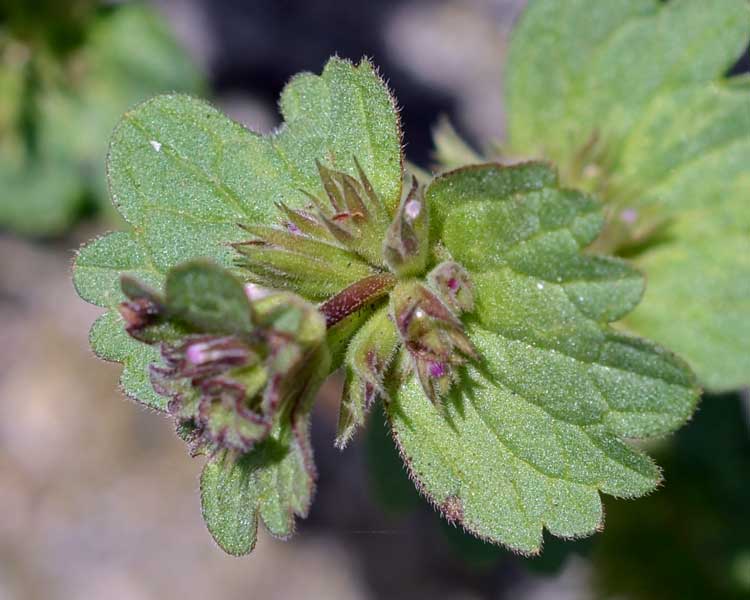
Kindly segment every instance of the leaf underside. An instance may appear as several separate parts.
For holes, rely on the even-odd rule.
[[[750,214],[747,191],[750,187],[750,81],[746,75],[729,78],[725,75],[746,47],[750,36],[750,4],[745,0],[672,0],[666,3],[655,0],[534,0],[514,31],[506,80],[510,137],[507,150],[513,155],[547,157],[559,164],[566,184],[592,188],[619,211],[656,215],[668,224],[667,235],[641,249],[634,261],[648,274],[649,286],[642,303],[624,322],[632,331],[658,340],[685,357],[695,369],[702,383],[712,389],[728,389],[750,384],[750,353],[746,352],[750,329]]]
[[[459,384],[440,411],[427,401],[414,378],[396,392],[388,412],[396,442],[418,487],[443,514],[479,537],[531,555],[540,549],[543,528],[560,537],[580,537],[602,527],[600,492],[622,497],[640,496],[654,489],[660,479],[659,468],[646,456],[622,440],[662,435],[680,426],[693,411],[698,393],[689,370],[682,361],[656,345],[617,332],[607,324],[629,312],[640,298],[643,284],[640,274],[617,259],[582,255],[579,251],[596,237],[603,222],[594,201],[581,193],[557,189],[554,173],[545,165],[532,164],[509,168],[490,165],[466,168],[438,177],[425,192],[434,209],[433,227],[453,257],[472,272],[478,306],[467,331],[483,360],[465,369]]]

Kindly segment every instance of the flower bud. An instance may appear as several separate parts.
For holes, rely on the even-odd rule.
[[[424,200],[419,193],[417,181],[413,177],[411,190],[403,199],[387,232],[383,247],[383,253],[387,264],[391,271],[401,277],[421,274],[426,266],[428,254],[428,210]]]
[[[245,451],[269,433],[272,424],[271,419],[251,409],[250,400],[258,385],[258,356],[247,344],[232,335],[222,337],[204,335],[187,337],[179,344],[162,344],[163,366],[151,365],[151,380],[156,392],[169,397],[168,412],[182,423],[191,422],[195,428],[196,446],[202,445],[205,449],[228,448]]]
[[[159,321],[164,311],[163,300],[153,291],[131,277],[123,276],[121,283],[121,288],[128,300],[118,305],[118,310],[124,321],[126,330],[132,337],[146,341],[142,338],[146,329]]]
[[[434,268],[427,276],[428,283],[446,305],[456,314],[473,311],[474,305],[474,290],[467,271],[458,263],[451,261],[446,261]]]
[[[399,336],[386,307],[382,307],[362,326],[349,343],[346,353],[346,376],[337,432],[336,447],[344,448],[358,427],[363,424],[367,413],[377,398],[388,399],[385,383],[386,374],[399,345]]]
[[[327,372],[329,361],[325,339],[325,319],[314,306],[294,294],[278,292],[251,284],[244,285],[227,271],[213,264],[197,262],[179,267],[170,272],[172,287],[180,292],[191,283],[189,299],[184,293],[167,295],[165,302],[151,292],[147,295],[129,281],[133,298],[121,308],[129,323],[138,324],[137,334],[150,342],[161,341],[162,364],[150,366],[151,382],[156,392],[170,398],[166,409],[177,421],[184,438],[190,443],[193,451],[211,453],[224,449],[246,452],[268,436],[280,419],[290,419],[299,404],[308,400],[321,381],[321,373]],[[142,313],[141,305],[158,307],[159,323],[150,322],[150,312]]]
[[[476,351],[464,331],[462,323],[440,299],[437,295],[420,283],[411,281],[397,285],[392,295],[392,309],[394,321],[405,347],[409,352],[420,382],[426,394],[434,403],[446,396],[456,376],[454,370],[468,359],[477,357]]]

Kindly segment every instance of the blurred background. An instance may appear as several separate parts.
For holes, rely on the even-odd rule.
[[[288,544],[263,535],[252,556],[230,559],[215,546],[201,521],[198,492],[199,460],[190,459],[169,422],[124,399],[117,390],[118,366],[99,362],[88,349],[87,330],[99,311],[78,299],[70,282],[72,252],[85,240],[120,225],[107,200],[104,162],[109,135],[119,116],[132,105],[161,91],[185,91],[209,98],[233,118],[258,131],[269,131],[280,122],[275,102],[285,82],[301,69],[319,72],[329,55],[372,57],[400,100],[408,158],[429,169],[433,129],[444,114],[473,145],[482,146],[503,136],[502,72],[509,32],[525,0],[161,0],[102,4],[91,0],[0,0],[0,600],[18,599],[295,598],[357,599],[384,598],[508,598],[526,600],[750,598],[750,403],[739,394],[705,398],[694,420],[671,439],[651,445],[650,451],[664,468],[666,484],[659,492],[633,503],[606,498],[606,530],[591,539],[566,542],[549,539],[541,558],[525,559],[479,542],[448,526],[413,492],[376,409],[365,432],[343,454],[333,448],[340,381],[326,384],[314,415],[313,434],[319,473],[318,492],[309,517]]]

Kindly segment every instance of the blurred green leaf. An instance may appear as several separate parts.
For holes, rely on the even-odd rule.
[[[599,247],[631,256],[649,277],[649,287],[641,304],[624,322],[633,332],[655,338],[684,356],[696,370],[702,383],[712,389],[731,389],[750,383],[750,354],[745,350],[750,333],[750,222],[747,209],[748,165],[750,161],[750,88],[747,77],[729,78],[724,76],[747,45],[750,34],[750,6],[746,0],[672,0],[666,3],[655,0],[537,0],[531,2],[513,35],[506,78],[510,137],[506,152],[518,156],[548,157],[560,165],[563,182],[596,192],[604,202],[610,218]]]
[[[5,227],[24,234],[36,235],[57,232],[75,220],[81,211],[86,196],[78,174],[68,161],[34,161],[20,168],[11,165],[0,163],[0,185],[2,189],[0,201],[0,227]]]
[[[365,436],[365,454],[367,466],[368,480],[372,497],[376,500],[379,506],[388,514],[397,515],[411,512],[423,504],[413,484],[409,479],[402,460],[395,446],[382,410],[374,410],[368,421]]]
[[[432,131],[433,141],[435,147],[434,152],[434,159],[441,169],[453,169],[473,164],[477,164],[485,162],[483,158],[469,146],[457,132],[450,121],[446,116],[442,116]]]
[[[95,201],[100,209],[108,210],[104,164],[107,141],[123,110],[157,93],[167,91],[196,91],[202,88],[201,78],[162,20],[152,9],[137,3],[91,11],[91,17],[80,24],[84,34],[80,43],[61,55],[52,54],[47,46],[44,18],[52,18],[43,12],[37,15],[25,14],[24,21],[28,27],[37,26],[37,35],[28,40],[8,38],[0,42],[0,82],[20,80],[20,84],[1,88],[4,96],[0,101],[0,128],[5,138],[0,146],[0,186],[4,188],[0,202],[0,225],[28,235],[55,235],[63,232],[82,214],[87,202]],[[25,122],[21,110],[28,112]]]

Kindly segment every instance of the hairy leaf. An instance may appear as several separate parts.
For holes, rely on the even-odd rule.
[[[158,348],[137,342],[126,333],[124,322],[115,307],[125,299],[120,287],[120,275],[129,275],[160,289],[164,276],[156,268],[140,247],[132,234],[124,232],[117,232],[96,239],[81,249],[76,257],[74,283],[78,294],[85,300],[98,306],[112,309],[100,317],[93,325],[89,337],[92,348],[97,355],[105,360],[123,363],[124,367],[120,380],[121,387],[128,396],[157,410],[166,410],[166,399],[153,391],[148,372],[148,365],[159,361]]]
[[[259,518],[274,536],[284,539],[294,534],[294,516],[306,517],[314,488],[314,473],[306,467],[304,451],[296,442],[289,446],[272,437],[247,454],[238,458],[224,451],[211,458],[204,468],[201,478],[201,498],[203,515],[209,530],[220,547],[229,553],[237,556],[249,553],[255,545]]]
[[[193,262],[180,265],[171,270],[166,279],[165,289],[168,306],[186,322],[192,326],[203,330],[218,333],[244,333],[252,330],[250,306],[242,284],[225,270],[218,268],[207,262]]]
[[[201,500],[204,519],[211,534],[222,549],[233,555],[242,555],[251,552],[257,540],[257,528],[259,518],[271,534],[282,539],[288,539],[294,532],[295,517],[306,517],[312,500],[316,475],[309,435],[309,412],[319,385],[329,373],[330,365],[328,354],[325,350],[310,357],[311,369],[309,380],[293,406],[287,406],[277,420],[272,435],[248,453],[238,456],[224,451],[211,457],[204,467],[201,479]]]
[[[296,208],[310,202],[304,192],[323,195],[316,160],[324,161],[356,177],[355,156],[385,203],[395,208],[400,200],[402,175],[399,122],[390,94],[369,62],[364,61],[357,66],[339,59],[331,59],[320,76],[305,73],[293,79],[282,94],[281,106],[286,123],[274,136],[262,137],[235,123],[204,102],[182,95],[161,96],[128,111],[113,135],[108,164],[113,203],[130,225],[130,231],[99,238],[81,250],[75,265],[75,285],[84,299],[110,309],[123,299],[118,289],[118,277],[125,272],[159,288],[168,270],[177,263],[198,257],[208,257],[227,267],[238,256],[229,243],[245,241],[250,235],[237,224],[272,224],[279,216],[275,201]],[[153,353],[149,347],[136,344],[113,330],[111,339],[101,339],[95,349],[129,365],[147,365],[141,356]],[[139,384],[129,389],[132,378],[122,381],[126,392],[137,397],[145,392]]]
[[[388,410],[395,438],[415,482],[448,520],[459,523],[479,537],[508,546],[525,554],[539,551],[543,528],[560,537],[579,537],[602,527],[600,492],[623,497],[640,496],[656,488],[661,473],[651,460],[623,440],[666,434],[685,422],[694,409],[698,392],[687,365],[661,347],[618,332],[607,324],[627,314],[639,301],[643,285],[641,276],[622,261],[580,254],[582,248],[595,239],[603,222],[594,201],[580,193],[557,189],[554,173],[540,164],[507,168],[485,164],[438,176],[425,193],[438,218],[432,223],[446,250],[471,273],[477,305],[467,333],[482,360],[468,364],[441,411],[427,400],[414,376],[397,390]]]
[[[600,244],[604,249],[630,256],[647,274],[650,284],[641,305],[624,323],[636,333],[652,337],[683,355],[697,371],[700,381],[712,389],[727,389],[750,384],[750,357],[745,346],[750,333],[750,240],[747,204],[747,166],[750,162],[750,87],[746,76],[727,78],[726,73],[747,45],[750,34],[750,4],[745,0],[672,0],[663,3],[656,0],[536,0],[530,3],[513,36],[506,79],[509,111],[509,153],[519,156],[548,157],[559,164],[564,182],[596,192],[605,203],[610,220]]]

